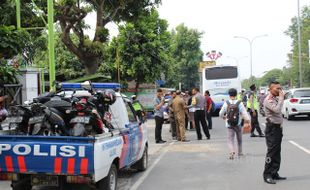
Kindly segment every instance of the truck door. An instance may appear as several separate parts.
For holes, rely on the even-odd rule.
[[[142,134],[141,127],[133,108],[131,104],[132,103],[126,102],[126,107],[128,115],[129,121],[129,126],[128,124],[129,132],[129,140],[131,145],[130,148],[130,161],[131,163],[137,161],[138,158],[141,151],[142,150],[140,150],[142,146],[141,144],[143,140],[142,138]]]

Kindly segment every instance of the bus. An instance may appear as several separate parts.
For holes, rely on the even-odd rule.
[[[221,108],[225,101],[229,99],[228,90],[231,88],[235,88],[239,93],[241,90],[241,82],[239,74],[238,67],[237,66],[219,65],[215,65],[211,66],[205,66],[202,72],[201,89],[203,94],[207,89],[209,91],[212,99],[215,105],[215,115],[219,115],[218,114]]]

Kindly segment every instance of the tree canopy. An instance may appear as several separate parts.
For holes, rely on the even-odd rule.
[[[201,42],[201,38],[203,33],[195,29],[191,29],[187,27],[183,24],[178,25],[172,32],[172,42],[171,46],[172,52],[172,56],[174,60],[172,64],[172,69],[168,77],[169,82],[175,87],[180,81],[182,84],[184,89],[189,89],[198,85],[199,80],[198,67],[199,62],[201,62],[203,57],[203,53],[200,48]]]
[[[66,47],[78,57],[85,67],[88,74],[92,74],[96,72],[100,63],[107,57],[107,52],[106,54],[109,37],[109,31],[106,26],[108,23],[113,22],[131,21],[135,19],[140,15],[148,12],[155,6],[160,3],[160,0],[141,0],[137,1],[133,0],[62,0],[55,3],[56,15],[56,19],[60,24],[62,33],[61,38]],[[96,25],[94,37],[91,39],[84,31],[90,27],[85,22],[85,16],[94,11],[96,14]],[[77,42],[73,42],[71,32],[78,38]]]

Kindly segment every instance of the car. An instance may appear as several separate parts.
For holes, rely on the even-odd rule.
[[[297,88],[295,89],[291,89],[286,92],[285,97],[284,104],[282,109],[282,113],[283,117],[287,118],[288,120],[292,120],[295,116],[302,115],[308,115],[306,116],[310,117],[310,88]]]

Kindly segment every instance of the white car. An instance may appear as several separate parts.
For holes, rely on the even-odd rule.
[[[289,120],[293,119],[295,116],[300,115],[308,115],[309,118],[310,116],[310,88],[295,88],[297,89],[292,89],[288,91],[287,92],[285,95],[284,106],[283,104],[282,112],[283,116]]]

